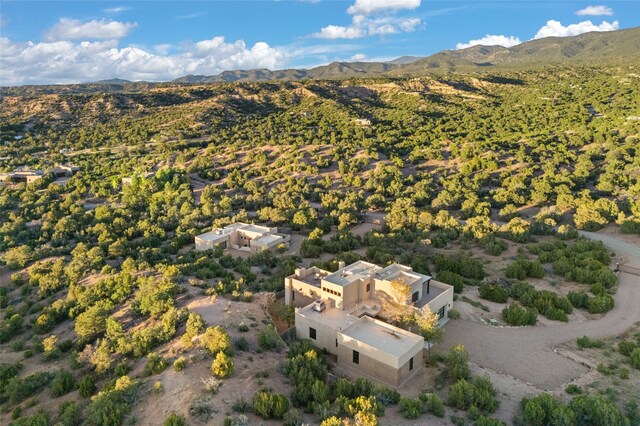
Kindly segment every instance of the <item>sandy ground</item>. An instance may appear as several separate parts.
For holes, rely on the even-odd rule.
[[[464,320],[450,321],[446,326],[445,337],[440,349],[445,349],[462,342],[469,352],[472,361],[480,366],[514,378],[545,390],[553,390],[575,379],[588,371],[588,368],[558,353],[555,347],[561,344],[585,335],[594,338],[605,338],[623,333],[640,320],[640,277],[620,272],[617,292],[614,297],[616,302],[614,309],[600,319],[590,321],[561,324],[557,323],[534,327],[494,327],[478,322]],[[607,235],[585,233],[585,235],[603,241],[618,254],[628,259],[628,264],[640,264],[640,247]]]

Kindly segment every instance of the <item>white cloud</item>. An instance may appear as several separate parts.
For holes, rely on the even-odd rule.
[[[0,72],[3,76],[2,85],[44,84],[85,82],[113,78],[120,78],[132,80],[164,81],[190,74],[214,75],[226,70],[261,68],[276,69],[285,66],[290,54],[284,49],[270,46],[263,42],[259,42],[250,47],[240,40],[228,44],[223,37],[217,37],[185,46],[176,54],[167,54],[169,48],[162,45],[156,46],[151,50],[131,46],[119,47],[117,40],[91,41],[74,42],[66,40],[35,43],[31,42],[17,43],[3,37],[0,41]]]
[[[599,25],[595,25],[590,21],[585,21],[575,24],[571,24],[567,26],[563,26],[560,21],[549,20],[546,25],[541,28],[534,37],[534,39],[538,39],[552,36],[559,37],[575,36],[584,33],[598,31],[602,32],[605,31],[613,31],[618,29],[619,25],[618,21],[614,21],[611,23],[604,21]]]
[[[613,9],[609,7],[602,5],[598,5],[594,6],[589,6],[576,12],[576,15],[583,16],[589,15],[590,16],[603,16],[601,15],[612,16],[613,14]]]
[[[511,47],[520,44],[521,42],[519,38],[514,36],[496,35],[492,35],[486,34],[483,38],[471,40],[467,43],[460,43],[456,44],[456,49],[464,49],[473,46],[479,45],[492,46],[497,45],[507,47]]]
[[[118,6],[120,7],[116,7],[103,9],[103,12],[108,13],[119,13],[130,10],[132,9],[130,7],[122,6]]]
[[[366,15],[385,10],[411,9],[415,9],[420,6],[421,0],[356,0],[354,4],[348,8],[347,12],[354,15]]]
[[[329,25],[322,28],[320,32],[313,34],[314,37],[326,39],[351,39],[358,38],[362,37],[366,35],[364,31],[360,28],[352,27],[354,26],[349,27],[333,25]]]
[[[384,17],[371,19],[361,15],[355,15],[352,19],[352,24],[349,26],[344,26],[330,25],[322,28],[321,31],[312,35],[313,37],[327,39],[352,39],[375,35],[384,35],[415,31],[416,27],[422,22],[417,18],[406,18]]]
[[[358,53],[351,56],[352,57],[348,60],[351,62],[361,62],[366,60],[367,58],[368,57],[364,54],[362,53]]]
[[[122,22],[103,19],[97,20],[93,20],[83,23],[79,20],[63,18],[45,35],[45,41],[72,40],[85,39],[119,39],[125,37],[131,30],[138,25],[134,22]]]

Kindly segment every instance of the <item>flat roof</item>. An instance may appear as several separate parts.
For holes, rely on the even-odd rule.
[[[398,279],[402,281],[406,284],[411,284],[417,281],[422,280],[426,280],[432,277],[414,271],[409,267],[395,263],[384,268],[377,273],[376,276],[378,279],[391,281],[392,280]]]
[[[264,233],[271,232],[271,228],[264,226],[244,223],[240,222],[236,222],[225,227],[222,229],[229,230],[235,230],[240,231],[240,230],[249,232],[260,233]]]
[[[272,234],[268,234],[270,235],[264,235],[255,239],[254,241],[258,241],[266,244],[270,244],[280,240],[284,240],[283,236]]]
[[[335,272],[324,277],[324,280],[330,283],[342,286],[347,285],[359,279],[363,279],[371,277],[373,274],[381,269],[380,267],[374,264],[362,261],[358,261],[354,263],[344,267]]]
[[[371,347],[392,355],[396,357],[400,357],[412,348],[418,343],[423,342],[424,339],[420,336],[378,320],[365,316],[340,333],[344,335]]]
[[[226,233],[221,233],[221,232],[217,230],[213,230],[202,234],[195,237],[196,238],[209,241],[214,241],[222,239],[224,239],[230,234]]]
[[[325,300],[326,310],[319,312],[313,309],[313,303],[298,309],[298,314],[330,326],[332,328],[338,332],[345,330],[350,326],[356,322],[358,318],[352,316],[340,309],[331,306],[329,301]]]

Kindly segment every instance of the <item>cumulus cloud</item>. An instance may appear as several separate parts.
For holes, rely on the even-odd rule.
[[[189,74],[213,75],[226,70],[260,68],[276,69],[284,66],[289,56],[284,49],[269,46],[266,42],[259,42],[250,47],[241,40],[227,43],[222,36],[185,46],[177,53],[170,55],[168,47],[160,45],[151,50],[133,46],[119,47],[117,40],[88,41],[76,42],[68,40],[17,43],[3,36],[0,40],[0,72],[3,76],[2,85],[71,83],[85,82],[118,77],[131,80],[165,81]]]
[[[367,58],[368,57],[364,54],[362,53],[358,53],[351,56],[352,57],[348,60],[351,62],[361,62],[366,60]]]
[[[382,17],[373,19],[360,15],[355,15],[352,19],[352,24],[349,26],[344,26],[330,25],[322,28],[320,32],[314,33],[313,37],[325,39],[352,39],[375,35],[383,35],[394,34],[402,32],[413,32],[421,22],[419,18],[406,18]]]
[[[104,19],[96,20],[92,20],[84,23],[79,20],[74,19],[62,18],[58,22],[45,36],[45,41],[49,42],[63,40],[77,40],[82,39],[86,40],[103,39],[119,39],[125,37],[138,24],[134,22],[122,22]]]
[[[420,6],[421,0],[356,0],[354,4],[347,9],[347,13],[355,15],[366,15],[386,10],[411,9],[415,9]]]
[[[618,21],[614,21],[611,23],[604,21],[599,25],[595,25],[590,21],[585,21],[575,24],[571,24],[564,27],[561,22],[553,20],[549,20],[537,33],[534,37],[534,39],[538,39],[552,36],[561,37],[574,36],[589,32],[599,31],[601,32],[619,30],[619,25]]]
[[[479,45],[492,46],[497,45],[507,47],[511,47],[520,44],[521,42],[519,38],[514,36],[496,35],[490,35],[488,34],[483,37],[479,39],[471,40],[467,43],[459,43],[456,45],[456,49],[464,49],[473,46]]]
[[[576,12],[576,15],[583,16],[600,16],[604,15],[608,16],[612,16],[613,12],[612,8],[602,5],[597,5],[593,6],[589,6]]]

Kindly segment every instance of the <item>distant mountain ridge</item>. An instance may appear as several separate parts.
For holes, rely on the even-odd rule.
[[[228,71],[212,76],[186,76],[172,81],[180,83],[199,83],[315,79],[326,79],[388,75],[409,75],[426,72],[483,70],[502,67],[529,66],[544,64],[559,64],[613,58],[640,57],[640,27],[609,32],[592,32],[570,37],[550,37],[526,42],[510,48],[499,46],[487,46],[479,45],[459,50],[446,50],[423,58],[407,56],[386,62],[337,62],[309,69],[289,69],[272,71],[264,69],[244,71]]]
[[[544,65],[593,64],[603,60],[632,61],[640,63],[640,27],[610,32],[593,32],[571,37],[551,37],[528,41],[510,48],[499,46],[485,46],[479,45],[459,50],[445,50],[423,58],[411,56],[405,56],[386,62],[336,62],[308,69],[291,69],[275,70],[261,69],[225,71],[214,76],[196,75],[187,75],[168,82],[161,83],[143,82],[132,82],[116,78],[89,83],[66,85],[25,86],[13,88],[0,88],[0,95],[17,94],[29,92],[51,93],[112,92],[123,90],[141,91],[157,85],[178,84],[200,84],[229,82],[290,81],[310,79],[337,79],[359,77],[401,76],[406,77],[421,75],[426,73],[459,72],[478,72],[505,69],[534,67]]]

